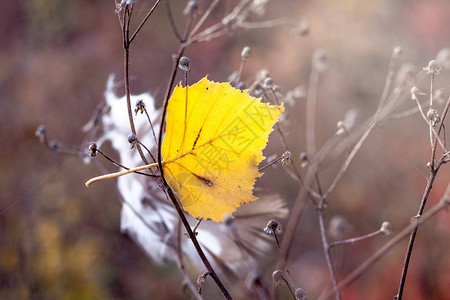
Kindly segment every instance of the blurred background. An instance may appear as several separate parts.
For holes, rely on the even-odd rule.
[[[119,232],[120,204],[117,193],[106,184],[85,188],[84,181],[100,173],[96,166],[84,164],[80,158],[52,154],[40,143],[34,132],[40,124],[45,124],[49,138],[79,146],[85,137],[82,127],[89,121],[96,106],[102,99],[108,75],[114,73],[119,81],[123,78],[123,54],[121,32],[113,1],[26,0],[20,1],[7,0],[2,2],[0,19],[0,299],[184,299],[179,271],[173,262],[157,267],[132,240]],[[444,48],[450,46],[450,2],[446,0],[359,1],[355,0],[330,1],[324,0],[308,1],[278,0],[268,2],[263,20],[286,17],[309,23],[309,34],[301,36],[286,26],[263,30],[241,31],[208,42],[194,45],[185,53],[191,60],[190,82],[194,82],[208,74],[211,80],[222,81],[239,68],[241,51],[244,46],[251,46],[253,55],[244,70],[243,77],[250,84],[259,70],[266,68],[283,93],[300,85],[308,85],[313,53],[318,47],[325,50],[328,68],[321,74],[318,92],[318,116],[316,124],[319,146],[336,133],[336,123],[351,109],[357,109],[364,120],[374,112],[382,92],[392,51],[397,45],[403,49],[397,65],[407,64],[418,73]],[[408,117],[385,123],[375,130],[330,198],[326,213],[327,221],[337,215],[344,217],[352,227],[347,237],[361,235],[377,230],[383,221],[390,221],[396,233],[402,229],[416,213],[425,185],[429,156],[428,127],[417,113]],[[420,228],[406,285],[405,298],[410,299],[449,299],[450,265],[449,215],[442,213]],[[164,4],[159,6],[132,46],[130,67],[132,94],[150,92],[160,105],[164,94],[174,55],[179,45],[170,28]],[[299,224],[289,266],[297,286],[303,288],[313,300],[329,280],[321,246],[316,213],[309,204]],[[397,289],[406,243],[406,239],[351,286],[342,292],[345,299],[392,299]],[[361,243],[340,248],[333,252],[338,277],[342,278],[384,244],[389,238],[378,237]],[[297,157],[304,151],[305,100],[301,98],[290,107],[284,128],[292,154]],[[291,207],[298,192],[298,185],[280,168],[267,171],[260,183],[279,193]],[[444,165],[430,197],[429,208],[442,197],[450,177],[449,166]],[[448,67],[436,78],[435,87],[442,90],[445,99],[449,98],[450,76]],[[146,15],[153,2],[137,0],[133,26]],[[235,2],[225,0],[212,15],[207,26],[219,21]],[[185,17],[182,12],[187,1],[171,1],[176,23],[181,26]],[[272,137],[265,156],[283,151],[276,138]],[[268,282],[273,269],[273,259],[264,266]],[[418,84],[421,91],[429,91],[429,77]],[[407,100],[402,109],[414,107],[414,103]],[[210,1],[198,1],[202,11]],[[332,173],[322,175],[327,183]]]

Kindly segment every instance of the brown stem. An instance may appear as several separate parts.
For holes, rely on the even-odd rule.
[[[311,166],[306,174],[304,178],[304,184],[302,185],[291,212],[283,239],[282,244],[282,249],[287,258],[289,254],[296,228],[302,213],[303,209],[308,197],[312,198],[317,195],[312,191],[310,187],[317,176],[315,170],[324,160],[330,150],[336,147],[331,144],[325,144],[318,152],[315,157],[311,162]],[[355,145],[353,150],[349,155],[336,176],[333,182],[323,196],[319,197],[319,201],[322,198],[327,199],[330,193],[334,188],[337,183],[347,169],[349,165],[377,122],[379,122],[393,107],[399,95],[395,94],[382,110],[378,111],[374,114],[373,119],[365,127],[361,136]],[[279,261],[277,265],[281,265]]]
[[[294,158],[290,157],[293,173],[294,171],[295,178],[300,184],[302,186],[308,189],[308,191],[312,196],[314,193],[314,191],[310,190],[309,187],[305,186],[301,175],[299,170],[298,169]],[[285,136],[280,124],[276,122],[275,127],[279,135],[283,148],[285,152],[288,152],[289,150]],[[272,88],[271,90],[272,94],[274,97],[276,105],[280,105],[280,102],[278,97],[276,93]]]
[[[380,111],[385,103],[387,99],[389,90],[390,90],[395,74],[395,68],[396,62],[399,54],[394,48],[394,51],[391,57],[391,59],[389,63],[388,70],[384,87],[378,106],[377,111]]]
[[[345,278],[339,283],[339,289],[341,290],[348,286],[352,283],[357,279],[380,259],[390,250],[409,234],[415,230],[416,230],[418,226],[428,220],[440,211],[445,209],[449,207],[450,203],[450,199],[448,196],[444,196],[440,202],[440,203],[431,208],[429,211],[419,218],[415,218],[413,222],[406,227],[387,243],[363,263],[358,267],[349,275]],[[320,300],[328,299],[332,294],[333,296],[333,291],[328,291],[323,292],[325,293],[318,298]]]
[[[333,284],[336,299],[340,300],[341,299],[340,292],[336,275],[334,269],[333,262],[330,253],[330,249],[328,241],[326,235],[326,231],[324,223],[323,205],[324,200],[321,200],[318,209],[317,208],[319,221],[322,243],[325,257],[330,274]]]
[[[316,140],[315,131],[317,96],[319,80],[319,75],[320,71],[315,67],[313,61],[313,66],[311,71],[308,90],[306,110],[306,142],[307,154],[311,157],[315,156],[316,148]]]
[[[131,42],[129,38],[129,26],[131,18],[132,9],[132,5],[130,9],[128,5],[124,8],[123,23],[123,28],[124,60],[125,85],[126,98],[127,100],[127,108],[130,125],[131,130],[134,135],[137,136],[133,118],[133,114],[131,104],[131,99],[129,77],[129,58],[130,44]],[[149,164],[139,144],[137,144],[137,149],[139,153],[141,158],[145,164]]]
[[[146,115],[151,128],[151,130],[155,144],[155,148],[157,145],[157,140],[155,132],[153,125],[153,122],[152,122],[150,117],[146,108],[144,106],[144,111]],[[153,161],[156,162],[156,160]]]
[[[147,151],[147,152],[150,156],[154,163],[155,161],[156,163],[156,160],[151,152],[143,143],[139,141],[140,140],[136,138],[137,143]],[[152,170],[151,168],[150,170]]]
[[[394,299],[402,299],[403,292],[406,279],[407,273],[412,252],[418,228],[417,226],[411,233],[406,253],[400,282],[398,292]],[[441,159],[437,165],[429,172],[431,173],[420,204],[417,215],[413,218],[418,218],[422,217],[423,212],[435,179],[437,174],[440,167],[443,163],[443,159]]]
[[[218,4],[219,0],[214,0],[203,14],[199,21],[197,23],[192,30],[189,35],[188,39],[191,40],[198,30],[203,24],[211,12],[217,4]]]
[[[445,131],[444,122],[450,106],[450,97],[447,101],[442,114],[441,121],[439,122],[441,122],[437,132],[437,135],[434,140],[434,144],[432,148],[432,161],[434,161],[435,160],[437,144],[439,139],[439,136],[442,130],[443,129],[444,129],[444,133],[445,135]],[[444,137],[444,147],[446,142]],[[446,151],[445,146],[443,150],[444,152]]]
[[[237,86],[239,83],[241,78],[245,63],[247,59],[242,58],[241,61],[239,68],[238,73],[235,79],[232,83],[233,86]]]
[[[345,244],[351,244],[367,239],[383,233],[383,231],[381,230],[377,230],[377,231],[361,236],[353,238],[346,239],[344,240],[340,240],[329,244],[329,249],[333,248],[333,247]]]
[[[431,150],[430,169],[433,170],[435,166],[435,153],[436,149],[435,148],[435,144],[433,140],[433,122],[430,118],[429,120],[427,120],[429,125],[430,137]],[[434,81],[434,77],[435,73],[432,73],[431,76],[430,94],[430,98],[429,109],[430,110],[432,109],[433,101],[433,95]],[[438,137],[440,136],[436,136],[436,139],[440,138]]]
[[[288,223],[285,230],[282,241],[281,246],[283,253],[285,253],[285,259],[287,260],[289,256],[292,244],[296,229],[296,226],[303,212],[303,210],[309,195],[308,189],[313,181],[314,177],[311,172],[308,172],[305,177],[303,186],[301,184],[300,190],[296,198],[294,206],[292,210],[288,219]],[[276,265],[280,265],[280,260]]]
[[[311,167],[314,173],[315,180],[317,185],[318,191],[321,197],[318,204],[317,208],[319,223],[321,238],[325,257],[330,275],[333,285],[336,299],[339,300],[341,299],[340,291],[339,291],[337,278],[335,272],[333,263],[332,258],[330,254],[330,248],[328,240],[326,233],[324,218],[324,213],[325,203],[326,199],[324,198],[317,170],[316,169],[315,164],[311,164]]]
[[[202,261],[214,280],[221,290],[226,299],[233,299],[222,283],[207,259],[194,233],[193,232],[175,195],[165,180],[162,167],[162,156],[161,152],[162,140],[162,134],[164,129],[165,117],[167,110],[167,106],[168,102],[175,78],[178,62],[186,47],[182,44],[179,50],[177,59],[174,62],[171,75],[165,96],[165,100],[161,120],[160,130],[158,140],[158,165],[161,175],[161,179],[165,187],[169,197],[187,231],[188,234]],[[131,105],[131,101],[129,79],[129,50],[131,41],[135,38],[137,34],[153,11],[159,1],[157,1],[152,9],[133,35],[131,39],[129,37],[129,27],[133,5],[125,7],[122,21],[124,52],[125,85],[126,93],[128,114],[132,133],[137,136],[134,123]],[[146,164],[148,163],[139,144],[136,144],[141,157]]]
[[[438,134],[434,129],[432,126],[429,126],[431,134],[432,132],[435,138],[435,142],[438,142],[440,145],[444,150],[445,153],[446,149],[445,145],[440,139]],[[425,122],[429,125],[429,122],[430,122],[426,116],[420,104],[417,98],[416,101],[415,99],[419,111],[421,115]],[[431,136],[430,139],[431,141]]]
[[[288,280],[286,280],[283,276],[283,278],[287,285],[293,297],[295,298],[295,286],[293,283],[293,281],[290,272],[288,268],[282,252],[277,234],[274,235],[279,253],[279,256],[281,259],[282,260],[284,269],[288,277]]]
[[[210,275],[222,292],[226,299],[233,299],[215,272],[205,255],[194,233],[191,228],[175,195],[165,179],[162,164],[162,137],[164,129],[165,119],[167,111],[168,103],[175,79],[179,60],[182,56],[185,49],[185,45],[181,45],[177,57],[174,61],[168,86],[166,90],[165,98],[161,120],[160,129],[158,139],[158,164],[162,181],[165,187],[169,197],[179,216],[193,244],[206,268],[210,273]]]
[[[186,283],[186,284],[191,291],[191,292],[197,300],[202,300],[203,298],[198,292],[197,290],[191,281],[188,274],[186,273],[185,268],[183,262],[182,254],[181,231],[181,222],[178,222],[177,229],[177,261],[178,267],[183,276]]]
[[[168,0],[165,1],[166,5],[166,9],[168,17],[172,30],[174,34],[181,43],[183,42],[183,41],[179,33],[178,32],[173,16],[172,11],[170,5],[170,1]]]
[[[288,151],[282,154],[282,155],[270,162],[266,165],[258,169],[259,173],[260,172],[273,165],[279,162],[280,161],[284,161],[282,160],[287,159],[291,156],[291,153]]]
[[[135,38],[142,28],[153,12],[156,8],[160,2],[162,0],[157,0],[152,7],[138,27],[132,35],[130,39],[129,38],[129,43],[131,43]]]
[[[229,293],[215,272],[205,255],[201,247],[184,214],[180,205],[177,200],[175,195],[172,190],[165,181],[164,177],[162,177],[167,190],[168,195],[173,205],[176,209],[179,216],[192,242],[198,253],[206,268],[210,273],[210,275],[220,289],[226,299],[233,299]]]

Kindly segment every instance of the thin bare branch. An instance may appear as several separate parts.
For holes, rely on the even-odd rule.
[[[393,52],[388,68],[388,71],[385,83],[381,97],[379,101],[377,111],[381,110],[387,100],[392,83],[395,73],[395,68],[397,59],[400,53],[400,52],[397,47],[396,47]]]
[[[306,144],[307,154],[311,157],[315,156],[316,148],[316,139],[315,130],[316,114],[317,96],[320,72],[319,71],[314,64],[314,57],[312,65],[313,64],[310,76],[308,87],[307,99],[306,104]]]
[[[181,221],[179,220],[177,224],[177,264],[179,269],[182,274],[184,281],[186,285],[189,289],[194,297],[198,300],[202,300],[203,298],[198,292],[197,288],[195,287],[190,278],[188,274],[186,273],[183,261],[182,253],[182,249],[181,236],[182,238],[181,229]]]
[[[165,2],[166,4],[166,9],[169,21],[173,32],[181,44],[183,41],[181,36],[179,33],[174,20],[170,4],[170,0],[166,0]]]
[[[410,235],[409,243],[408,244],[404,262],[401,278],[397,295],[394,298],[399,300],[402,299],[403,292],[410,260],[418,228],[417,225],[412,231]],[[421,200],[417,214],[413,219],[419,219],[421,218],[435,179],[437,175],[440,168],[444,162],[443,157],[434,168],[430,169],[430,177],[428,178],[428,182]]]
[[[445,142],[446,144],[445,133],[445,129],[444,122],[450,106],[450,97],[449,97],[444,108],[441,118],[440,124],[437,132],[435,136],[434,143],[432,149],[432,153],[431,157],[433,158],[433,162],[436,158],[436,154],[437,144],[439,142],[442,148],[444,153],[446,153],[447,152]],[[444,130],[444,143],[440,140],[439,136],[442,130]]]
[[[325,256],[325,257],[332,281],[333,285],[334,294],[336,299],[339,300],[341,299],[340,291],[337,279],[335,272],[333,263],[332,258],[330,254],[330,248],[326,234],[326,231],[324,223],[324,213],[323,215],[324,208],[324,204],[322,199],[320,205],[317,210],[319,218],[318,217],[319,221],[321,236],[322,243]]]
[[[434,128],[430,127],[431,131],[436,139],[435,142],[437,141],[442,148],[444,152],[447,152],[445,145],[441,139],[439,138],[439,134],[436,132]],[[429,123],[429,121],[424,112],[417,99],[416,98],[416,102],[419,110],[422,117],[425,121],[428,125]]]
[[[415,218],[413,222],[406,227],[375,253],[368,259],[353,271],[345,278],[339,283],[339,287],[341,290],[347,287],[356,280],[363,274],[379,260],[383,257],[395,246],[408,235],[415,230],[417,230],[418,226],[422,224],[427,221],[434,216],[439,212],[447,209],[450,205],[450,199],[447,195],[447,197],[442,198],[439,204],[438,204],[433,207],[426,213],[420,218]],[[318,299],[323,300],[327,299],[333,295],[335,291],[329,290],[323,293]]]
[[[154,11],[160,2],[162,0],[156,0],[156,1],[143,20],[135,31],[132,35],[129,40],[129,43],[131,43],[135,38],[142,28]]]
[[[371,238],[380,234],[384,234],[382,230],[378,230],[371,233],[358,237],[342,240],[337,241],[329,244],[329,247],[330,249],[336,246],[347,244],[353,244],[357,242],[365,240]]]
[[[192,30],[189,35],[189,39],[190,39],[196,34],[199,29],[203,24],[210,14],[215,7],[219,2],[219,0],[214,0],[207,9],[201,17],[199,21],[197,23]]]

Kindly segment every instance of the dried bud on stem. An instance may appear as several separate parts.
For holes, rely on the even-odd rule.
[[[259,97],[259,96],[264,92],[263,87],[259,82],[256,82],[254,85],[253,89],[255,96]]]
[[[441,121],[440,116],[438,110],[433,108],[430,108],[427,113],[427,118],[431,121],[431,125],[434,127]]]
[[[344,237],[352,228],[351,224],[343,217],[339,215],[335,215],[337,216],[333,216],[329,222],[329,225],[328,232],[331,237],[337,240],[344,238]]]
[[[57,151],[59,147],[59,143],[56,141],[50,141],[49,143],[49,147],[52,149],[50,150]]]
[[[263,229],[266,234],[273,235],[277,235],[280,233],[281,229],[281,228],[278,222],[274,220],[270,220],[267,224],[265,228]]]
[[[236,87],[238,87],[236,88],[240,90],[244,90],[246,89],[246,85],[243,81],[239,81]]]
[[[199,276],[197,280],[197,284],[198,292],[200,295],[202,292],[202,288],[201,288],[204,283],[205,283],[206,279],[207,276],[211,274],[209,273],[211,272],[207,271],[206,272],[200,275]]]
[[[283,279],[284,279],[283,274],[281,270],[277,270],[272,273],[272,277],[275,283],[275,286],[278,287],[281,283]]]
[[[299,36],[304,36],[309,34],[310,27],[307,21],[302,21],[296,28],[295,30],[296,34],[301,35]]]
[[[197,1],[193,0],[189,0],[191,1],[188,1],[184,10],[183,9],[183,14],[186,15],[192,15],[196,13],[198,9],[198,5]]]
[[[136,116],[139,111],[142,114],[143,113],[145,108],[145,104],[143,100],[141,99],[140,99],[136,101],[135,109],[134,111]]]
[[[305,300],[307,299],[307,295],[306,294],[302,288],[297,288],[295,291],[295,299],[298,300]]]
[[[336,135],[341,135],[345,133],[346,131],[346,129],[343,121],[338,121],[337,124],[337,128]]]
[[[182,57],[181,57],[178,64],[178,68],[183,71],[186,72],[190,72],[191,68],[190,67],[190,59],[184,56]]]
[[[301,166],[303,168],[309,165],[309,158],[307,154],[308,153],[303,152],[300,154]]]
[[[266,79],[265,77],[264,84],[264,88],[268,90],[272,89],[273,87],[273,81],[271,77],[267,77]]]
[[[251,48],[247,46],[245,47],[244,47],[241,53],[241,56],[242,60],[246,61],[247,60],[250,58],[252,53],[251,52]]]
[[[380,231],[386,235],[389,235],[393,233],[392,231],[392,227],[390,223],[386,221],[384,222],[383,222],[381,226]]]
[[[398,56],[402,54],[403,50],[400,46],[398,46],[394,48],[393,52],[394,56]]]
[[[318,49],[314,52],[313,57],[313,66],[320,72],[322,72],[326,70],[328,66],[328,62],[325,50],[323,49]]]
[[[130,148],[132,149],[136,146],[137,140],[136,136],[134,134],[130,134],[128,137],[128,141],[130,144]]]
[[[341,135],[347,132],[348,132],[357,126],[359,122],[359,112],[355,109],[351,109],[346,112],[346,113],[343,121],[338,121],[337,124],[337,128],[336,135]]]
[[[37,129],[35,133],[36,136],[40,138],[39,139],[41,143],[45,143],[47,139],[46,138],[46,127],[44,125],[40,125]]]
[[[90,158],[91,157],[96,157],[97,151],[97,144],[95,142],[91,142],[93,143],[90,143],[88,149]]]
[[[292,156],[292,153],[290,151],[286,151],[283,155],[281,159],[281,162],[283,166],[286,165],[290,165]]]
[[[235,220],[234,222],[234,218],[230,215],[228,215],[224,217],[222,225],[224,226],[222,228],[226,231],[233,231],[237,230],[237,226]]]
[[[254,291],[261,287],[263,279],[261,273],[255,270],[253,270],[249,272],[245,280],[245,285],[248,291]]]
[[[428,65],[427,67],[423,68],[423,70],[427,71],[428,74],[440,75],[441,67],[437,60],[431,60]]]
[[[413,86],[411,89],[411,99],[415,101],[418,101],[418,95],[420,95],[421,94],[419,88],[417,86]]]
[[[264,69],[263,69],[259,71],[256,76],[256,81],[263,81],[265,78],[270,77],[270,74],[268,70]]]

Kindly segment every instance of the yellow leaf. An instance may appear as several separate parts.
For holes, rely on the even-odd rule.
[[[186,211],[194,217],[211,219],[219,223],[225,215],[235,211],[237,206],[256,200],[252,192],[255,180],[262,175],[258,170],[258,165],[264,158],[262,154],[273,126],[284,109],[283,105],[277,106],[261,103],[259,99],[249,96],[247,92],[235,89],[228,83],[218,83],[209,81],[206,77],[190,87],[176,87],[168,104],[166,133],[162,147],[162,154],[164,159],[163,168],[167,182],[177,195]]]

